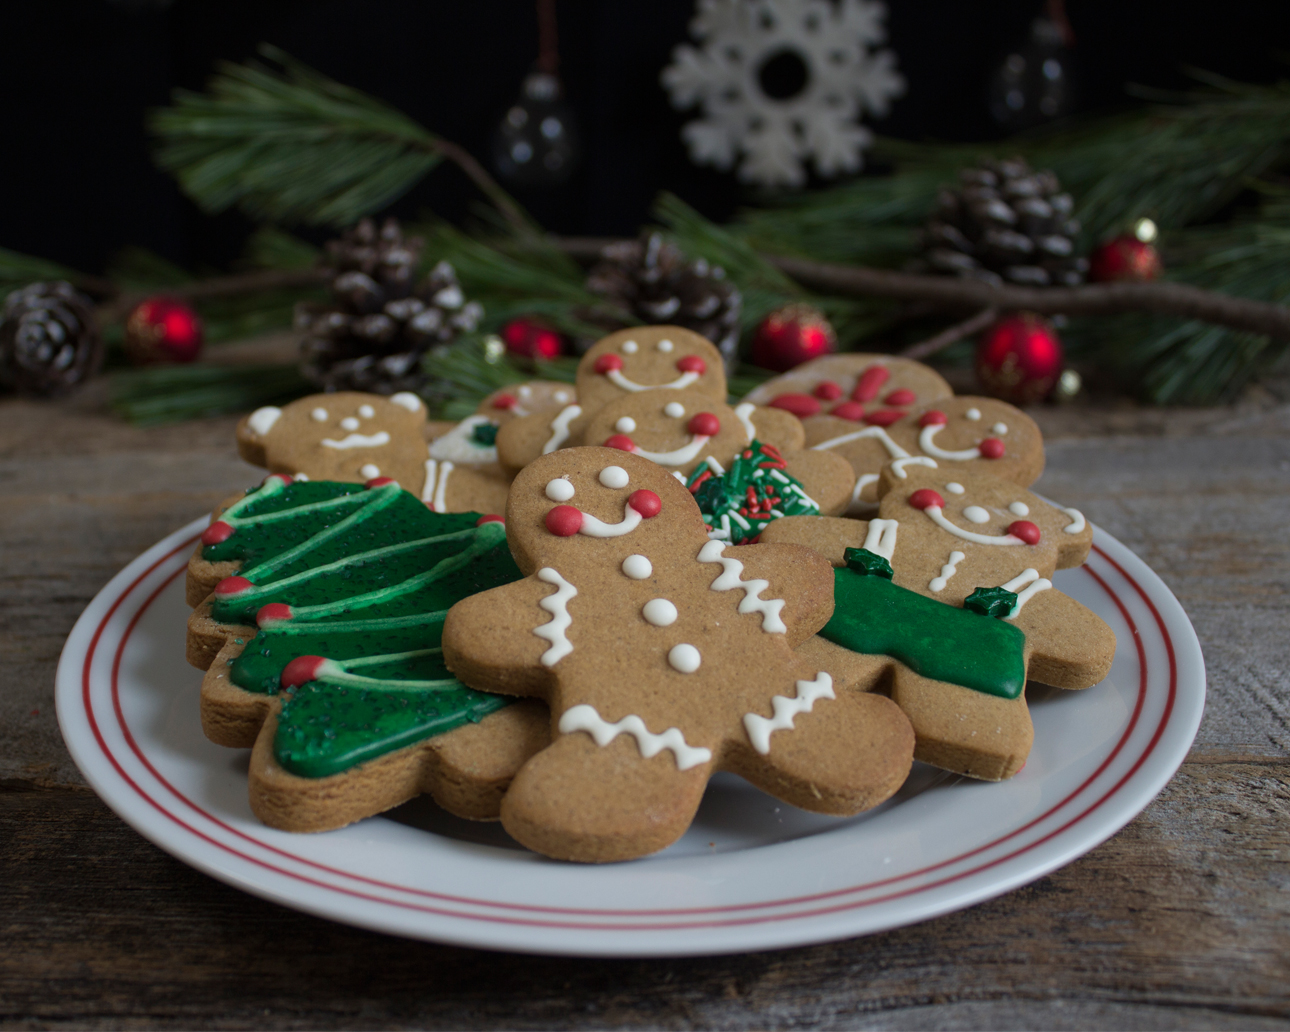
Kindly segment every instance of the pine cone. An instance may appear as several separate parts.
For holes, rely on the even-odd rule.
[[[1020,158],[994,162],[962,171],[960,189],[941,191],[935,211],[923,229],[921,264],[930,270],[1000,284],[1006,282],[1030,286],[1058,285],[1073,286],[1082,283],[1089,263],[1075,254],[1075,238],[1081,227],[1071,216],[1074,202],[1051,171],[1034,172]]]
[[[103,361],[103,347],[94,319],[90,300],[64,281],[35,283],[10,293],[6,299],[0,327],[0,379],[9,387],[21,393],[51,396],[68,392],[96,373]]]
[[[734,361],[738,343],[738,324],[742,301],[741,293],[725,278],[725,271],[701,258],[693,261],[655,232],[636,240],[609,245],[601,252],[602,260],[591,269],[585,284],[589,290],[619,305],[647,324],[674,324],[696,331],[716,344],[728,365]]]
[[[307,379],[328,391],[355,390],[389,395],[401,391],[418,391],[427,383],[421,360],[429,346],[452,341],[459,333],[474,330],[484,312],[478,303],[466,301],[451,264],[441,261],[419,285],[412,287],[424,241],[416,237],[404,239],[397,220],[387,219],[378,234],[372,221],[366,219],[327,246],[327,264],[336,272],[331,284],[334,306],[299,305],[296,312],[296,328],[306,332],[301,344],[302,370]]]

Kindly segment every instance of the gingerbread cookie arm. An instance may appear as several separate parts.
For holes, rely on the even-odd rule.
[[[578,445],[591,418],[578,404],[572,404],[562,408],[553,415],[549,412],[531,415],[511,420],[503,424],[499,430],[496,442],[499,463],[507,470],[515,473],[545,453]]]
[[[869,521],[834,517],[799,516],[780,519],[768,525],[761,535],[762,543],[777,543],[801,545],[810,548],[824,557],[835,567],[845,566],[844,553],[846,549],[863,547],[868,533]]]
[[[839,693],[846,691],[884,691],[895,663],[884,655],[867,655],[850,650],[817,634],[804,641],[796,650],[796,655],[804,662],[815,669],[827,671],[832,677],[835,690]]]
[[[763,544],[720,548],[720,542],[709,542],[700,552],[700,561],[721,565],[715,573],[713,584],[715,590],[741,589],[746,593],[741,608],[751,610],[754,602],[768,604],[768,611],[785,629],[786,639],[793,648],[814,634],[827,623],[833,612],[832,594],[818,592],[818,586],[829,571],[823,558],[809,549],[793,545],[775,545]],[[764,584],[759,590],[750,591],[749,586]]]
[[[555,679],[551,666],[545,665],[542,658],[562,656],[560,642],[570,619],[570,589],[531,577],[462,599],[449,610],[443,629],[444,662],[462,683],[482,690],[517,696],[546,696],[554,689]],[[537,632],[546,627],[545,638]]]
[[[736,407],[736,412],[751,422],[756,431],[756,439],[765,444],[769,444],[783,451],[794,451],[804,448],[806,440],[806,434],[799,419],[791,413],[781,409],[766,407],[756,407],[750,408],[748,402]]]
[[[1077,601],[1057,591],[1044,591],[1034,596],[1012,621],[1026,634],[1029,651],[1028,679],[1065,689],[1083,689],[1098,683],[1108,675],[1114,657],[1116,645],[1114,633],[1104,621]]]
[[[806,450],[786,453],[785,459],[788,475],[800,481],[805,491],[819,505],[821,516],[840,516],[849,507],[856,482],[856,476],[846,459],[836,453]]]

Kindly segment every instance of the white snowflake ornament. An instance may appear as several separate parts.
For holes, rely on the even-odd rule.
[[[806,180],[804,161],[810,159],[822,177],[858,171],[872,134],[856,121],[863,114],[885,115],[890,100],[903,92],[905,85],[890,50],[869,50],[884,41],[885,4],[872,0],[702,0],[689,28],[702,47],[679,44],[661,78],[676,108],[702,107],[702,117],[686,125],[682,133],[694,162],[729,170],[740,156],[739,179],[765,186],[801,186]]]

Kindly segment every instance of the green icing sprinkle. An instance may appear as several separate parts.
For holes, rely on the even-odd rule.
[[[734,458],[729,469],[719,473],[710,459],[702,461],[685,482],[697,502],[713,538],[737,544],[756,538],[771,521],[784,516],[818,515],[819,507],[804,491],[800,483],[785,472],[786,464],[778,449],[754,440],[745,450]]]
[[[857,653],[890,656],[926,678],[948,682],[1008,700],[1020,696],[1025,684],[1024,648],[1025,636],[1015,625],[998,620],[982,620],[978,614],[924,597],[881,576],[868,575],[851,568],[835,569],[835,612],[820,635]]]

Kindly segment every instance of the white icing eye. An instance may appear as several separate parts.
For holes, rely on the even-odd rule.
[[[623,416],[615,424],[615,429],[621,433],[630,433],[636,430],[637,424],[635,420],[629,416]]]
[[[325,422],[328,418],[328,412],[323,408],[319,407],[312,410],[311,417],[315,422]]]
[[[364,465],[360,468],[359,473],[366,479],[373,479],[382,475],[379,467],[374,464],[369,463]]]
[[[389,400],[393,403],[400,406],[413,413],[421,411],[422,407],[421,399],[415,394],[410,392],[400,392],[391,396]]]
[[[562,405],[568,402],[570,398],[569,392],[563,391],[555,391],[553,397],[555,402]]]
[[[656,598],[646,603],[642,610],[642,615],[647,622],[654,626],[665,627],[674,623],[678,617],[678,611],[675,605],[668,600],[660,598]]]
[[[551,480],[546,486],[545,493],[550,500],[558,502],[566,502],[574,496],[575,488],[568,480],[561,478]]]
[[[677,402],[670,402],[663,409],[665,415],[671,418],[680,418],[685,415],[685,410],[683,405]]]
[[[640,580],[648,578],[652,575],[652,565],[648,558],[639,554],[634,554],[625,558],[621,567],[624,574],[630,578]]]
[[[972,522],[978,524],[983,524],[989,521],[990,515],[988,511],[981,507],[973,505],[967,507],[963,510],[964,516]]]
[[[342,419],[340,424],[341,428],[347,431],[358,431],[360,424],[357,418],[351,417],[347,417]]]
[[[520,386],[518,390],[519,397],[526,398],[530,397],[532,393],[532,388],[526,384]],[[558,397],[557,395],[557,400],[561,400]]]
[[[1006,434],[1008,430],[1007,424],[1000,422],[993,425],[992,430],[995,434],[1002,435]]]
[[[697,648],[690,644],[683,643],[675,646],[668,652],[668,663],[679,672],[688,674],[697,671],[701,664],[701,656]]]
[[[624,342],[621,348],[622,352],[626,354],[635,354],[638,350],[638,344],[633,340],[629,340]]]
[[[1010,512],[1018,516],[1024,516],[1028,515],[1030,511],[1028,505],[1023,502],[1013,502],[1008,507]]]
[[[674,347],[673,342],[668,339],[661,339],[657,345],[657,350],[664,353],[669,353],[673,351]]]
[[[966,411],[965,416],[969,421],[977,421],[981,419],[981,413],[979,409],[971,408]]]
[[[962,494],[965,492],[965,488],[960,484],[956,482],[951,482],[946,484],[946,490],[954,494]]]
[[[627,486],[629,479],[629,474],[620,466],[610,466],[602,470],[599,475],[599,480],[602,485],[608,488],[617,489]]]
[[[267,435],[280,417],[283,412],[279,407],[267,406],[255,410],[248,419],[248,425],[252,432],[261,437]]]
[[[375,412],[372,406],[364,404],[359,409],[359,414],[361,418],[368,419],[375,417]]]

